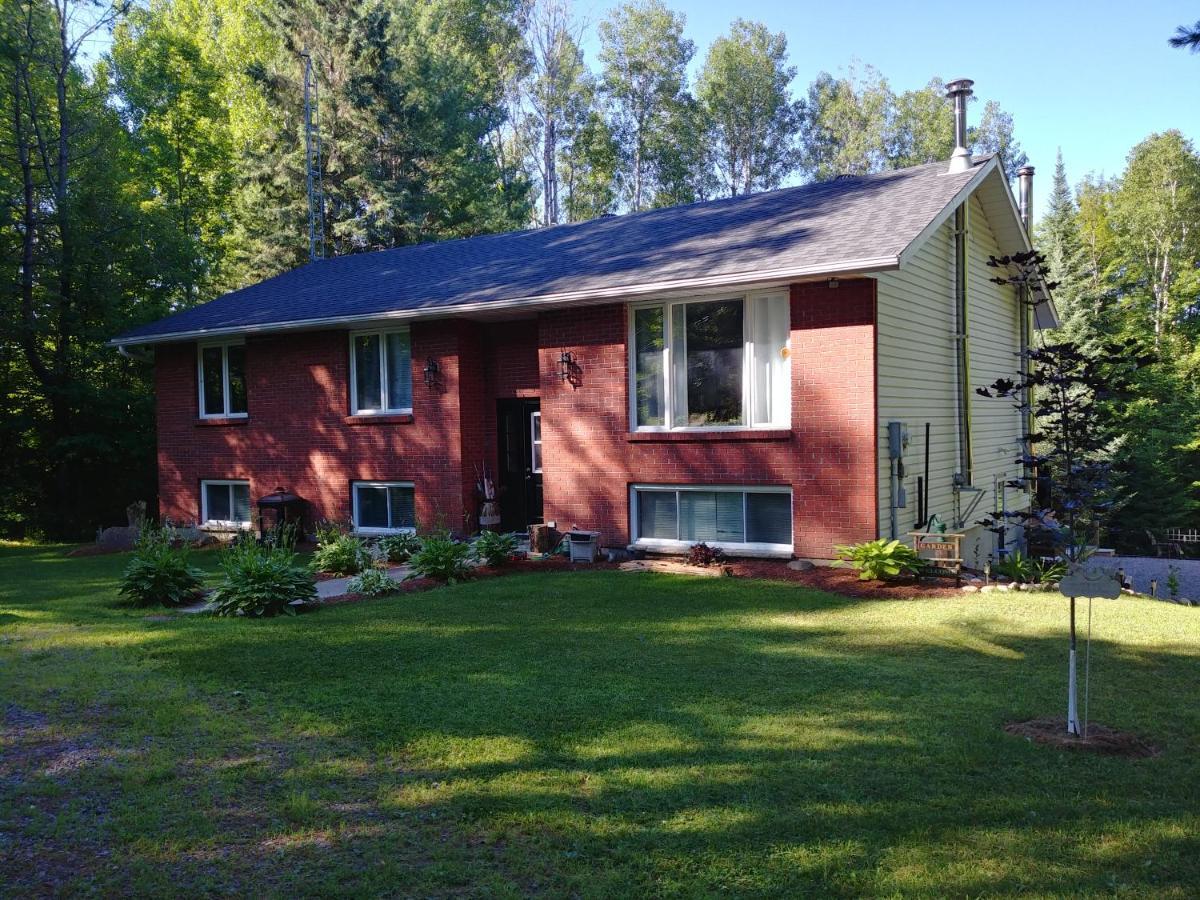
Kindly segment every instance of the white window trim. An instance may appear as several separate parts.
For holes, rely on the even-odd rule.
[[[537,436],[540,432],[541,416],[541,411],[537,410],[530,413],[530,439],[531,471],[535,474],[542,474],[542,442],[541,438]],[[536,455],[537,465],[533,465],[533,461]]]
[[[631,432],[707,432],[791,429],[791,421],[763,423],[753,424],[749,422],[733,425],[674,426],[669,424],[674,414],[671,325],[672,319],[671,311],[673,306],[727,300],[741,300],[743,304],[743,353],[742,406],[744,418],[750,419],[755,405],[753,359],[753,300],[765,297],[788,297],[786,290],[775,289],[737,294],[660,299],[629,304],[627,328],[627,361],[628,411]],[[637,420],[636,347],[635,313],[638,309],[663,308],[664,345],[663,354],[664,406],[668,423],[660,426],[639,425]],[[786,406],[790,410],[791,391],[790,360],[791,341],[790,328],[787,343],[789,366],[785,387],[788,399]]]
[[[362,487],[373,488],[408,488],[413,490],[415,500],[415,483],[405,481],[352,481],[351,485],[352,505],[352,520],[354,527],[354,533],[364,535],[412,534],[416,532],[415,527],[410,526],[395,528],[359,527],[358,523],[359,519],[359,509],[358,488]],[[390,517],[390,502],[389,504],[389,519]]]
[[[231,395],[229,375],[228,348],[232,346],[244,346],[244,340],[204,341],[197,344],[197,370],[198,408],[201,419],[248,418],[248,410],[243,412],[229,412]],[[205,406],[204,387],[205,389],[203,356],[204,350],[219,347],[222,351],[222,398],[223,410],[219,412],[209,412]],[[247,405],[249,395],[247,389]]]
[[[249,494],[250,481],[242,479],[205,479],[200,481],[201,528],[209,530],[250,530],[253,526],[253,506],[251,502],[251,519],[246,521],[226,520],[213,520],[209,518],[207,506],[207,487],[212,486],[224,486],[228,487],[245,485]],[[233,503],[232,492],[230,492],[230,509],[233,510]]]
[[[786,494],[792,502],[790,506],[793,518],[792,532],[794,541],[794,502],[792,488],[784,486],[758,485],[660,484],[640,483],[629,485],[630,533],[633,539],[631,547],[655,552],[685,553],[698,542],[678,539],[642,538],[638,533],[640,518],[638,504],[638,490],[649,490],[683,492],[688,491],[737,493]],[[706,541],[708,546],[744,556],[792,558],[794,550],[794,543],[785,544],[753,542]],[[746,501],[743,495],[743,525],[746,517]]]
[[[409,376],[410,380],[410,394],[412,381],[411,330],[407,327],[359,330],[351,332],[349,336],[349,344],[350,412],[351,416],[411,415],[413,411],[412,405],[402,408],[391,408],[388,402],[389,382],[387,375],[387,360],[386,337],[391,334],[406,334],[409,338],[410,366]],[[357,396],[357,367],[355,347],[356,338],[366,336],[378,336],[380,343],[380,362],[381,410],[359,410]]]

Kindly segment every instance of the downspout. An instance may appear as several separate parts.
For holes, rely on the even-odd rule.
[[[955,484],[960,487],[970,487],[973,483],[973,467],[970,406],[971,402],[969,340],[968,297],[968,262],[967,247],[969,222],[968,201],[964,201],[955,212],[954,223],[955,342],[958,385],[956,409],[958,421],[958,471],[955,475]]]
[[[967,246],[969,222],[969,197],[954,212],[954,268],[955,346],[957,385],[956,409],[958,424],[958,469],[954,477],[955,492],[971,486],[973,476],[970,407],[971,399],[969,348]],[[973,160],[967,145],[967,104],[973,93],[971,79],[958,79],[947,84],[947,97],[953,102],[955,147],[949,165],[949,173],[967,172],[973,165]]]
[[[1032,345],[1033,315],[1029,285],[1021,284],[1018,294],[1020,325],[1020,372],[1026,384],[1032,368],[1028,353]],[[1033,166],[1027,165],[1018,170],[1018,180],[1019,212],[1031,247],[1033,234],[1033,178],[1035,171]],[[1034,421],[1031,389],[1027,387],[1023,390],[1021,399],[1024,410],[1022,417],[1022,440],[1023,454],[1027,459],[1033,452],[1031,436],[1034,432]],[[1024,463],[1023,474],[1027,486],[1032,490],[1036,473],[1030,464]]]

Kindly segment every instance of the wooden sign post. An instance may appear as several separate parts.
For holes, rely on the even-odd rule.
[[[914,551],[926,562],[924,574],[954,576],[956,580],[956,586],[961,584],[962,556],[961,545],[965,535],[961,533],[912,532],[908,535],[913,538]]]

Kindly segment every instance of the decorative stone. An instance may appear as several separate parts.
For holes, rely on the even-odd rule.
[[[131,526],[118,526],[103,529],[99,534],[96,542],[98,546],[108,551],[120,551],[132,549],[136,542],[140,533],[140,528]]]
[[[787,562],[787,568],[798,571],[808,571],[813,569],[817,566],[812,561],[804,559],[798,559]]]
[[[989,585],[985,585],[979,588],[979,593],[991,593],[996,592],[1000,590],[1000,585],[990,584]]]
[[[982,588],[978,585],[972,584],[966,584],[961,587],[961,591],[969,593],[973,593],[980,592]]]

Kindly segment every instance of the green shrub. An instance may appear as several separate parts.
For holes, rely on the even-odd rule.
[[[143,528],[130,561],[122,576],[120,595],[139,606],[163,605],[176,606],[193,601],[200,595],[202,572],[189,565],[188,550],[183,546],[176,547],[174,531],[168,527],[160,528],[147,524]]]
[[[241,541],[224,552],[220,566],[225,579],[212,595],[215,615],[263,617],[296,612],[291,603],[297,600],[312,602],[316,600],[317,594],[313,573],[297,563],[294,554],[281,547],[260,546],[252,541]]]
[[[1021,583],[1027,583],[1033,580],[1034,572],[1033,561],[1018,550],[1013,549],[993,567],[993,574],[1005,577],[1014,582]]]
[[[689,548],[687,559],[689,564],[704,567],[710,566],[718,563],[724,559],[724,552],[719,548],[712,547],[703,542],[699,542]]]
[[[502,534],[490,531],[483,531],[475,541],[474,550],[476,557],[485,564],[492,567],[499,567],[508,564],[517,547],[517,540],[514,534]]]
[[[1058,559],[1050,560],[1034,559],[1031,565],[1031,580],[1038,583],[1058,582],[1062,580],[1069,571],[1066,563]]]
[[[384,569],[373,568],[365,571],[350,580],[347,585],[348,592],[374,597],[390,594],[400,589],[400,583],[388,575]]]
[[[425,539],[420,550],[411,557],[409,564],[413,571],[409,577],[425,577],[452,583],[463,578],[469,573],[472,548],[468,544],[457,541],[445,534],[436,534]]]
[[[859,570],[859,580],[884,580],[904,575],[919,573],[923,563],[914,549],[898,540],[879,539],[850,546],[839,546],[834,549],[840,558],[834,565],[849,565]]]
[[[353,524],[347,521],[323,519],[314,524],[314,532],[317,544],[322,545],[334,542],[339,538],[353,531]]]
[[[372,567],[373,561],[364,543],[360,538],[346,534],[339,534],[332,539],[319,545],[312,558],[311,565],[315,571],[326,572],[341,575],[353,575]]]
[[[405,563],[417,552],[421,549],[422,544],[421,539],[414,533],[402,533],[382,537],[377,544],[384,558],[390,563],[399,564]]]

